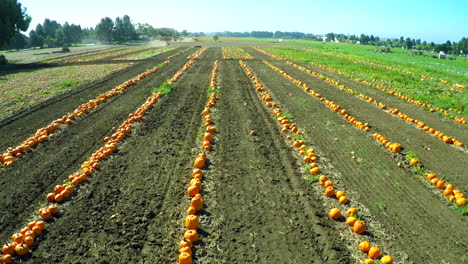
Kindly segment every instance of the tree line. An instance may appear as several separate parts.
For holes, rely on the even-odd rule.
[[[184,30],[180,32],[170,28],[155,28],[149,24],[133,24],[129,16],[118,17],[114,20],[108,17],[103,18],[94,28],[83,28],[79,25],[66,23],[62,25],[56,21],[46,18],[42,24],[38,24],[35,29],[30,31],[29,36],[21,34],[29,28],[31,18],[18,0],[0,0],[0,49],[14,49],[52,47],[82,43],[89,43],[100,41],[108,43],[129,41],[141,38],[193,36],[205,36],[204,32],[188,32]],[[225,31],[213,33],[217,36],[230,37],[243,37],[289,39],[307,39],[317,41],[332,41],[391,47],[399,47],[409,49],[442,51],[448,54],[468,54],[468,38],[463,38],[458,42],[447,41],[438,45],[433,42],[428,43],[419,39],[401,37],[397,39],[383,39],[378,36],[362,34],[359,36],[342,34],[328,33],[323,36],[299,32],[264,31],[236,32]]]
[[[419,39],[414,39],[401,37],[398,39],[382,39],[378,36],[362,34],[360,36],[345,34],[328,33],[324,35],[319,35],[300,32],[285,32],[277,31],[273,32],[267,31],[237,32],[224,31],[222,32],[215,32],[214,35],[224,37],[242,37],[265,38],[288,39],[302,39],[318,41],[357,43],[367,45],[382,46],[394,48],[400,48],[432,51],[433,50],[437,52],[442,51],[448,54],[468,54],[468,38],[463,38],[458,42],[452,42],[448,40],[447,42],[440,44],[436,44],[433,42],[428,43]],[[323,37],[326,37],[325,41]]]

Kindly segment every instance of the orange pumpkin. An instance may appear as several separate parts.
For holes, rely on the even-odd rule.
[[[195,215],[196,211],[197,211],[194,207],[190,206],[187,210],[187,212],[186,210],[187,215]]]
[[[383,256],[380,260],[381,264],[392,264],[393,262],[393,260],[391,256],[387,255]]]
[[[5,254],[0,260],[1,260],[5,263],[8,264],[12,263],[13,259],[13,258],[11,254]]]
[[[201,195],[198,193],[191,199],[190,206],[194,207],[197,211],[201,210],[203,207],[204,202]]]
[[[28,246],[32,246],[34,243],[34,238],[31,236],[26,236],[23,241],[23,243],[27,245]]]
[[[348,203],[347,197],[345,196],[341,196],[339,199],[339,203],[341,204],[345,204]]]
[[[346,211],[346,215],[349,217],[350,216],[356,216],[358,212],[357,208],[351,208]]]
[[[194,162],[194,166],[200,169],[204,167],[205,167],[205,159],[200,157],[197,157]]]
[[[191,255],[186,252],[181,252],[178,258],[179,264],[192,264],[192,259]]]
[[[461,198],[457,198],[456,200],[456,204],[459,206],[463,206],[467,204],[467,202],[466,198],[462,197]]]
[[[364,264],[374,264],[375,263],[373,259],[366,259],[364,262]]]
[[[184,235],[184,237],[187,241],[192,243],[198,241],[198,234],[196,230],[187,230]]]
[[[16,244],[15,250],[16,254],[20,255],[18,256],[23,256],[27,254],[29,251],[29,247],[26,245],[22,243],[21,243],[17,245]]]
[[[321,173],[321,172],[320,168],[316,167],[312,168],[309,170],[309,172],[312,176],[313,175],[317,175]]]
[[[365,232],[366,230],[366,226],[365,222],[361,220],[357,220],[353,226],[353,232],[358,233],[356,234],[361,234]]]
[[[341,213],[340,209],[336,208],[332,208],[329,212],[330,219],[331,217],[333,220],[337,220],[338,219],[342,216]]]
[[[53,204],[51,205],[47,208],[47,210],[51,215],[54,215],[58,213],[59,211],[59,207],[55,204]]]
[[[13,234],[11,238],[12,238],[12,241],[17,243],[21,243],[24,237],[24,235],[20,233],[17,233]]]
[[[345,193],[342,191],[337,191],[336,194],[336,198],[338,199],[343,196],[345,196]]]
[[[188,187],[186,191],[189,196],[193,197],[197,194],[198,194],[200,190],[197,186],[192,186],[192,185]]]
[[[347,218],[346,223],[347,224],[350,226],[354,226],[354,223],[358,220],[353,216],[351,216]]]
[[[46,208],[43,208],[39,209],[39,214],[44,220],[48,220],[52,218],[52,214],[49,212],[48,212]]]
[[[367,241],[362,241],[358,246],[359,250],[364,253],[367,253],[369,250],[371,246],[369,242]]]
[[[373,246],[369,249],[368,254],[368,256],[373,259],[378,259],[380,256],[381,252],[379,248],[374,246]]]
[[[192,230],[196,230],[198,228],[199,224],[199,220],[198,216],[194,215],[188,215],[185,219],[185,225],[187,229]]]
[[[333,197],[335,195],[335,191],[333,187],[331,186],[330,186],[326,188],[324,194],[329,197]]]
[[[192,243],[188,242],[184,240],[181,240],[179,243],[179,248],[182,248],[187,247],[192,248]]]
[[[419,160],[418,160],[414,158],[410,160],[409,164],[410,166],[414,166],[418,164],[419,162]]]

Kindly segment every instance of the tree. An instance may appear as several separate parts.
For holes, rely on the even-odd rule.
[[[32,30],[29,35],[30,39],[30,45],[34,48],[38,47],[42,47],[44,44],[44,38],[40,35],[34,30]]]
[[[410,38],[406,38],[405,45],[407,49],[411,49],[412,47],[412,42]]]
[[[18,32],[27,30],[31,21],[31,17],[26,13],[26,8],[22,9],[21,3],[18,3],[17,0],[1,0],[0,3],[0,47],[9,42],[12,37]]]
[[[213,35],[213,40],[216,41],[218,41],[219,38],[216,34],[214,37]]]
[[[112,19],[108,17],[106,17],[101,19],[100,23],[96,26],[96,35],[98,40],[104,41],[110,43],[112,40],[113,33],[114,23]]]
[[[188,30],[183,30],[181,33],[181,35],[185,37],[189,36],[189,35],[187,31]]]
[[[115,21],[114,30],[114,40],[121,41],[126,41],[134,39],[136,39],[136,32],[135,27],[131,22],[131,18],[127,15],[126,14],[123,18],[117,17]]]
[[[50,37],[54,38],[56,37],[56,33],[61,27],[61,26],[57,21],[46,18],[42,26],[44,31],[44,37]]]
[[[369,41],[369,36],[365,35],[366,34],[361,34],[359,40],[361,44],[367,44]]]

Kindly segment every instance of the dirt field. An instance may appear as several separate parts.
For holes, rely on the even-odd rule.
[[[337,190],[344,190],[351,204],[341,206],[336,200],[323,196],[323,187],[311,182],[302,158],[281,131],[281,127],[272,112],[261,99],[250,79],[235,59],[222,59],[222,46],[237,45],[233,42],[173,43],[176,49],[144,60],[124,70],[36,105],[30,110],[0,121],[0,148],[4,150],[19,143],[49,123],[86,102],[164,61],[167,56],[186,50],[171,59],[171,63],[56,133],[55,137],[39,145],[9,167],[0,167],[0,242],[11,243],[10,237],[33,219],[38,220],[37,210],[45,204],[45,196],[77,170],[117,127],[151,95],[152,91],[174,75],[188,61],[187,56],[198,50],[194,45],[209,47],[172,87],[172,91],[159,99],[108,159],[104,160],[88,182],[81,185],[69,200],[59,204],[60,214],[48,222],[46,231],[38,237],[29,254],[14,259],[16,263],[177,263],[178,245],[185,231],[184,221],[190,197],[185,193],[204,130],[201,113],[207,101],[213,61],[220,60],[217,82],[219,92],[217,104],[212,113],[217,128],[203,178],[204,209],[197,213],[200,219],[199,240],[192,247],[193,263],[362,263],[367,256],[356,248],[360,241],[367,240],[381,249],[383,255],[391,255],[396,263],[468,264],[468,216],[455,213],[442,193],[423,178],[417,176],[393,154],[374,140],[371,135],[353,126],[314,97],[264,64],[261,60],[266,60],[346,109],[358,119],[369,123],[372,131],[385,134],[391,142],[401,142],[404,151],[415,152],[424,166],[440,175],[463,192],[468,191],[468,153],[444,143],[416,127],[281,61],[275,60],[253,49],[253,45],[272,45],[268,43],[237,43],[255,59],[244,61],[259,78],[280,108],[287,112],[303,133],[302,138],[315,149],[322,173],[329,176]],[[383,93],[308,64],[301,65],[337,79],[348,86],[426,122],[435,128],[468,143],[466,128]],[[334,207],[343,208],[358,207],[369,229],[362,235],[355,234],[344,222],[331,220],[327,213]]]

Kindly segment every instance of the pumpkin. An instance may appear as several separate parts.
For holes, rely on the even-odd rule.
[[[2,248],[2,254],[5,255],[9,254],[11,255],[15,254],[14,249],[13,250],[10,246],[10,244],[5,244]]]
[[[20,255],[18,256],[23,256],[27,254],[29,251],[29,247],[26,245],[22,243],[17,245],[16,244],[15,250],[16,254]]]
[[[20,233],[17,233],[13,234],[11,238],[12,238],[12,241],[17,243],[21,243],[24,237],[24,235]]]
[[[331,186],[330,186],[326,188],[324,194],[329,197],[333,197],[335,195],[335,191],[333,187]]]
[[[192,255],[192,251],[190,247],[182,247],[184,248],[180,248],[179,251],[181,253],[185,252],[191,255]]]
[[[330,219],[331,217],[333,220],[337,220],[338,219],[342,216],[341,213],[340,209],[336,208],[332,208],[329,212]]]
[[[198,194],[200,190],[197,186],[192,185],[188,187],[186,191],[189,196],[193,197],[197,194]]]
[[[198,228],[199,224],[199,220],[198,216],[194,215],[188,215],[185,219],[185,225],[187,229],[192,230],[196,230]]]
[[[211,142],[212,140],[212,134],[208,132],[205,132],[204,135],[203,140]]]
[[[366,226],[365,222],[361,220],[357,220],[353,226],[353,232],[358,233],[356,234],[361,234],[365,232],[366,230]]]
[[[59,207],[55,204],[51,205],[47,208],[47,211],[53,215],[57,214],[59,211]]]
[[[409,164],[410,166],[414,166],[418,164],[420,162],[416,159],[414,158],[410,160]]]
[[[366,259],[364,262],[364,264],[374,264],[375,263],[373,259]]]
[[[182,252],[182,254],[181,252],[178,258],[179,264],[192,264],[192,259],[191,255],[186,252]]]
[[[467,202],[466,198],[462,197],[461,198],[457,198],[456,200],[456,204],[459,206],[463,206],[467,204]]]
[[[48,220],[52,218],[52,214],[49,212],[48,212],[46,208],[43,208],[39,209],[39,214],[44,220]]]
[[[198,234],[196,230],[187,230],[184,235],[184,237],[187,241],[192,243],[198,241]]]
[[[36,236],[38,236],[42,234],[42,230],[37,226],[34,226],[32,229],[32,230]]]
[[[13,258],[11,254],[5,254],[2,259],[0,259],[1,260],[5,263],[8,264],[12,263],[13,259]]]
[[[328,181],[325,181],[323,186],[326,187],[333,187],[333,182],[330,180],[326,180]]]
[[[381,264],[392,264],[393,262],[393,260],[391,256],[387,255],[383,256],[380,260]]]
[[[377,247],[373,246],[369,249],[368,254],[368,256],[373,259],[376,259],[380,257],[381,252],[379,248]]]
[[[32,246],[34,243],[34,238],[31,236],[26,236],[23,241],[23,243],[27,245],[28,246]]]
[[[203,207],[204,202],[201,195],[198,193],[191,199],[190,206],[194,207],[197,211],[201,210]]]
[[[336,198],[338,199],[343,196],[345,196],[345,193],[342,191],[337,191],[336,194]]]
[[[189,247],[190,248],[192,247],[192,243],[182,240],[179,242],[179,248]]]
[[[367,241],[362,241],[358,246],[358,248],[361,252],[366,253],[368,252],[371,246],[369,242]]]
[[[445,184],[443,180],[439,180],[436,184],[436,187],[439,189],[444,189],[445,188]]]
[[[339,202],[340,204],[344,204],[348,203],[348,201],[346,197],[347,196],[342,196],[339,198]]]
[[[315,168],[311,168],[309,171],[310,174],[313,175],[317,175],[321,173],[321,170],[317,167],[313,167]]]
[[[351,208],[346,211],[346,215],[349,217],[350,216],[356,216],[358,212],[357,208]]]
[[[194,166],[200,169],[204,167],[205,165],[205,159],[199,156],[195,159],[194,164]]]
[[[36,226],[42,230],[45,230],[46,226],[44,221],[37,221],[36,224]]]
[[[346,223],[347,224],[350,226],[354,226],[354,222],[355,223],[357,219],[353,216],[351,216],[347,218]]]
[[[198,168],[194,168],[192,171],[192,176],[194,176],[194,177],[198,175],[203,175],[203,171],[202,170]]]
[[[196,211],[197,211],[194,207],[190,206],[187,210],[187,212],[186,210],[187,215],[195,215]]]

